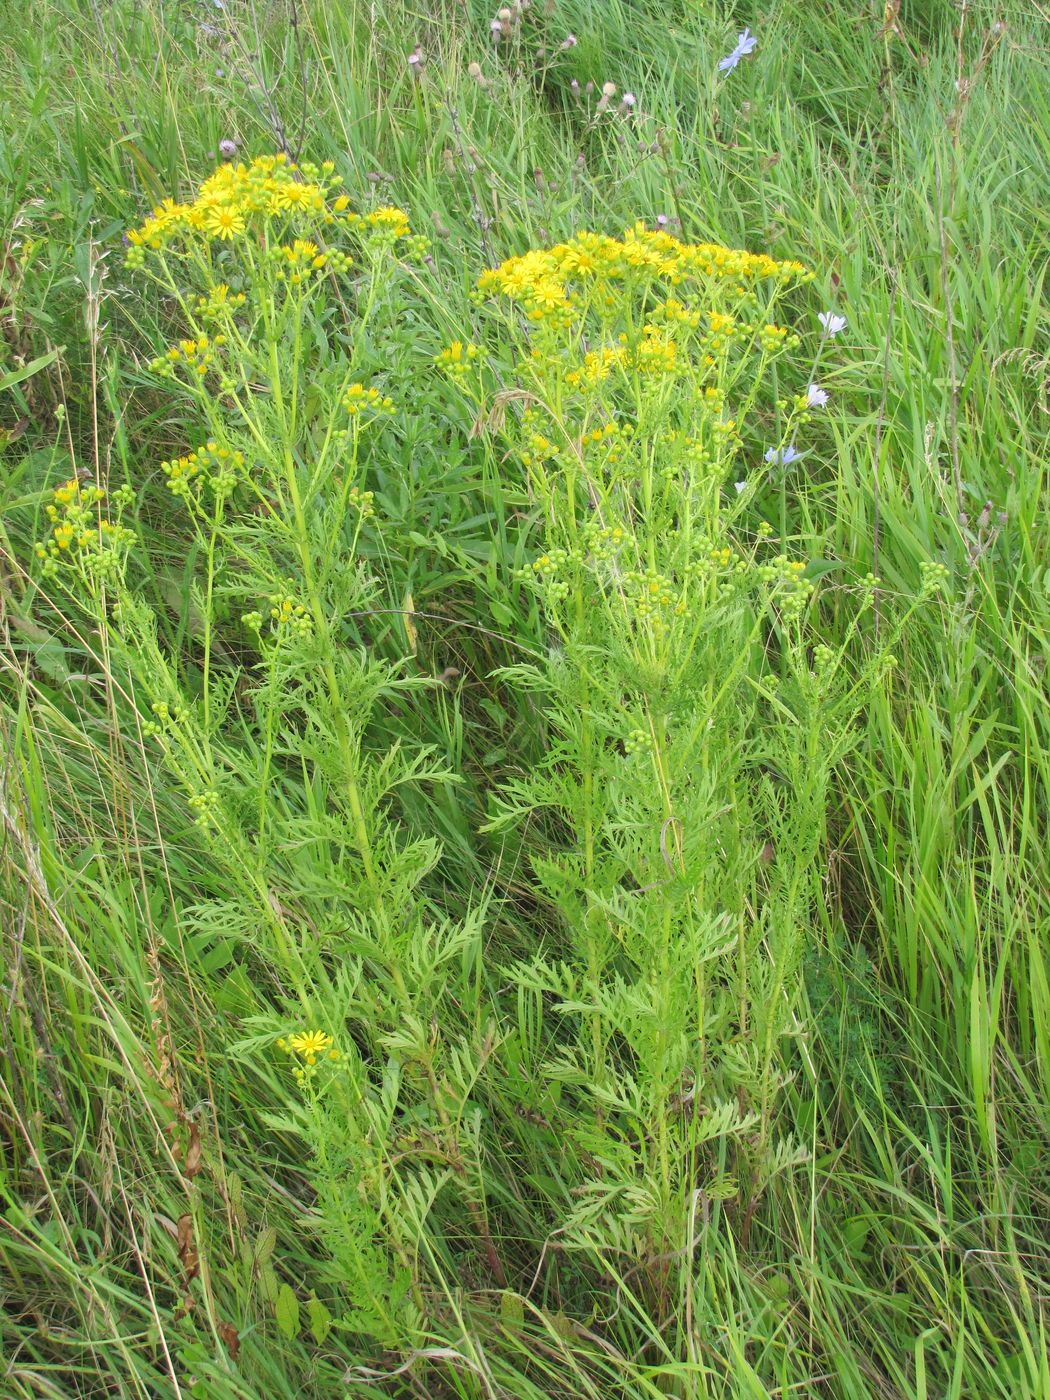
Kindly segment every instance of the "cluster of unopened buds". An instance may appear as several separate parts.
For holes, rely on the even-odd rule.
[[[622,548],[627,537],[622,527],[602,525],[595,522],[589,522],[582,532],[583,540],[589,557],[596,562],[607,562],[616,558]]]
[[[223,321],[245,305],[246,297],[244,292],[232,292],[227,283],[220,283],[211,287],[207,295],[200,296],[197,300],[197,311],[202,320],[209,321]]]
[[[712,475],[717,465],[716,457],[699,438],[674,430],[670,430],[658,435],[661,463],[659,470],[661,478],[666,482],[670,483],[680,480],[684,475],[696,483],[704,481]]]
[[[188,805],[194,814],[194,824],[201,828],[214,824],[217,819],[220,805],[218,794],[209,789],[193,795],[188,799]]]
[[[631,423],[622,424],[615,420],[610,420],[603,425],[590,429],[581,435],[580,442],[581,449],[585,453],[601,452],[606,465],[611,466],[616,464],[625,449],[629,446],[634,433],[634,427]]]
[[[230,494],[243,474],[245,466],[244,454],[240,450],[231,449],[212,440],[187,454],[161,463],[161,470],[167,478],[168,489],[175,495],[185,500],[191,497],[194,485],[202,480],[206,482],[217,497],[224,497]]]
[[[812,670],[816,679],[821,682],[826,682],[832,675],[836,661],[836,654],[833,649],[825,644],[820,644],[814,647],[812,657]]]
[[[302,638],[311,635],[313,628],[313,623],[306,607],[287,594],[274,594],[268,599],[271,605],[269,614],[274,632],[285,631],[295,637]]]
[[[519,577],[542,582],[546,594],[551,602],[563,601],[568,595],[570,588],[568,581],[557,576],[575,557],[568,551],[559,547],[555,547],[541,555],[522,571]]]
[[[782,554],[771,561],[758,567],[758,577],[778,590],[780,611],[788,620],[800,617],[814,590],[813,580],[805,578],[806,562],[801,560],[793,560]]]
[[[185,709],[178,704],[170,705],[164,701],[154,701],[151,706],[151,710],[161,728],[166,728],[170,725],[183,722],[187,717]]]
[[[674,583],[665,575],[654,569],[649,569],[643,572],[633,571],[624,574],[624,583],[632,590],[636,613],[641,620],[655,618],[664,610],[672,608],[676,616],[685,613],[685,599],[678,596]]]
[[[640,728],[634,728],[628,734],[624,741],[624,752],[628,755],[651,749],[653,745],[651,733]]]
[[[722,572],[743,572],[747,566],[746,560],[731,547],[727,545],[711,548],[704,563],[700,567]]]
[[[383,395],[374,387],[366,387],[358,382],[350,385],[343,395],[343,407],[352,418],[367,410],[376,415],[393,415],[396,411],[393,399]]]
[[[349,508],[357,510],[363,518],[369,518],[375,515],[374,498],[374,493],[354,486],[347,492],[346,501]]]
[[[948,580],[949,572],[947,568],[942,562],[924,561],[920,564],[921,586],[922,596],[929,597],[942,592]]]

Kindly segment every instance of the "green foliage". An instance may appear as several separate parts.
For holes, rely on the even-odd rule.
[[[0,6],[0,979],[0,1390],[9,1395],[596,1397],[1047,1395],[1050,1037],[1046,521],[1046,67],[1038,15],[1020,5],[778,6],[768,17],[618,0],[522,5],[467,5],[56,3]],[[716,68],[746,22],[759,44],[730,74]],[[816,312],[845,314],[842,334],[821,334]]]

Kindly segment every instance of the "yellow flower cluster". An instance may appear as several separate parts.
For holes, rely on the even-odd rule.
[[[179,457],[161,462],[161,470],[168,479],[166,484],[173,494],[185,499],[191,494],[191,484],[198,480],[206,480],[213,489],[221,494],[229,494],[245,467],[244,454],[239,450],[233,450],[210,440],[206,445]]]
[[[742,292],[755,283],[769,278],[783,284],[806,282],[814,276],[802,264],[711,244],[685,244],[663,231],[652,231],[639,222],[620,239],[582,231],[569,241],[545,250],[533,249],[483,273],[477,285],[480,293],[503,295],[523,305],[532,319],[557,318],[585,304],[590,297],[608,292],[609,283],[665,282],[676,287],[688,281],[723,281]],[[691,320],[693,314],[674,298],[661,303],[664,319]]]
[[[454,377],[463,375],[467,370],[470,364],[478,355],[479,351],[477,345],[456,340],[442,350],[435,359],[435,364]]]
[[[528,439],[528,450],[522,452],[521,457],[522,461],[525,466],[539,465],[545,461],[552,460],[558,456],[559,449],[544,434],[537,432],[532,432]]]
[[[604,346],[599,350],[593,350],[585,353],[581,367],[567,372],[565,378],[567,385],[574,388],[583,386],[592,387],[607,379],[614,368],[623,366],[625,357],[623,346]]]
[[[43,562],[45,574],[53,574],[59,563],[73,558],[96,573],[104,574],[116,566],[121,549],[134,538],[133,533],[117,521],[101,517],[100,508],[106,493],[93,485],[83,485],[75,478],[71,478],[54,491],[45,512],[52,526],[49,537],[35,546],[35,554]],[[130,488],[122,488],[115,494],[114,503],[118,517],[131,500]]]
[[[666,327],[655,322],[644,324],[641,336],[633,339],[625,333],[619,334],[617,344],[604,346],[586,352],[580,367],[566,371],[565,382],[571,388],[592,387],[608,379],[614,370],[645,376],[660,376],[674,374],[680,363],[679,344]]]
[[[730,344],[740,329],[735,318],[731,315],[710,311],[708,317],[708,328],[704,341],[705,347],[714,354],[718,354]]]
[[[350,385],[343,396],[343,406],[352,418],[366,409],[371,409],[374,413],[392,415],[397,411],[392,399],[384,396],[374,387],[367,388],[358,382]]]
[[[164,356],[151,362],[150,370],[164,377],[171,377],[175,368],[184,367],[201,380],[212,369],[217,367],[216,351],[226,343],[226,337],[221,333],[212,337],[203,334],[195,338],[182,339],[166,351]]]
[[[772,353],[781,348],[787,340],[788,334],[788,328],[774,324],[767,324],[762,327],[759,333],[759,343],[764,351]]]
[[[678,363],[678,346],[674,339],[654,325],[646,325],[641,340],[632,346],[624,333],[619,338],[624,351],[626,369],[641,375],[663,375],[673,373]]]
[[[671,296],[656,305],[651,312],[653,324],[679,325],[692,329],[698,328],[702,320],[701,312],[697,310],[689,310],[678,298]],[[731,321],[731,317],[722,318]]]
[[[46,508],[46,514],[53,525],[51,543],[56,550],[65,551],[78,544],[87,545],[93,537],[97,526],[92,508],[98,505],[104,498],[104,492],[96,487],[83,485],[74,477],[53,492],[52,501]],[[37,553],[42,556],[42,547],[38,546]]]
[[[295,239],[291,245],[282,246],[279,250],[279,255],[283,260],[287,274],[293,283],[298,283],[311,273],[323,270],[327,261],[327,255],[319,251],[318,245],[314,242],[302,239]]]
[[[308,164],[297,166],[282,154],[258,157],[250,163],[222,164],[200,187],[195,200],[181,204],[170,198],[163,201],[140,227],[127,233],[131,248],[161,250],[180,237],[203,235],[208,240],[230,241],[244,234],[254,221],[292,215],[323,216],[327,211],[326,195],[341,182],[330,161],[319,167]]]
[[[377,232],[389,234],[394,237],[407,237],[410,233],[410,226],[407,214],[401,209],[391,206],[384,206],[365,214],[349,214],[346,221],[349,226],[360,225]]]
[[[211,287],[207,295],[198,297],[197,310],[202,319],[208,321],[215,321],[224,319],[245,304],[246,294],[242,292],[232,293],[227,283],[220,283]]]
[[[165,198],[139,227],[128,231],[129,261],[134,266],[142,266],[146,252],[185,248],[199,242],[232,243],[263,228],[269,221],[315,226],[339,224],[382,241],[410,239],[412,251],[425,252],[425,239],[412,239],[408,215],[401,209],[387,205],[363,214],[349,210],[349,197],[335,192],[342,183],[331,162],[295,164],[282,154],[260,156],[248,163],[223,163],[201,184],[194,198],[187,203]],[[351,262],[345,255],[316,249],[306,256],[307,239],[299,239],[292,243],[290,261],[300,277],[328,266],[330,270],[345,271]]]
[[[334,1044],[332,1036],[326,1032],[318,1030],[310,1030],[279,1038],[276,1043],[278,1049],[293,1057],[296,1062],[292,1071],[294,1077],[302,1087],[314,1076],[319,1059],[338,1061],[342,1056]]]
[[[618,462],[623,451],[629,448],[634,434],[633,424],[622,424],[614,420],[610,420],[602,426],[593,428],[580,436],[580,449],[585,453],[601,452],[603,461],[606,466],[613,466]]]

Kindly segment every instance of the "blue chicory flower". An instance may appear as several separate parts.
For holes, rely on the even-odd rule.
[[[791,444],[782,448],[770,448],[764,455],[764,460],[767,464],[785,466],[789,465],[801,457],[801,453]]]
[[[742,58],[752,52],[757,44],[757,38],[750,34],[750,29],[746,28],[738,37],[737,43],[733,51],[718,63],[718,70],[722,72],[729,72],[735,69]]]

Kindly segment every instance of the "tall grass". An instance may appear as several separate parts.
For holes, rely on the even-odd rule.
[[[482,5],[29,4],[0,6],[0,822],[4,1005],[0,1086],[0,1352],[4,1395],[39,1395],[860,1396],[1048,1395],[1050,1040],[1046,512],[1048,108],[1043,14],[1027,5],[775,6],[768,12],[560,0],[507,21],[497,43]],[[801,704],[811,662],[769,623],[755,702],[719,716],[712,772],[734,788],[696,794],[692,750],[667,748],[697,822],[654,828],[643,747],[627,782],[611,744],[631,737],[622,678],[597,701],[587,687],[640,658],[593,656],[611,637],[595,611],[575,633],[523,576],[572,506],[521,466],[513,399],[502,443],[432,360],[453,339],[489,344],[502,388],[512,385],[512,357],[471,294],[483,268],[589,228],[617,236],[639,218],[681,236],[804,261],[818,281],[792,294],[790,319],[804,330],[828,307],[849,318],[820,364],[830,405],[804,425],[805,458],[742,498],[816,582],[805,641],[840,654],[844,675],[876,677],[826,753],[811,826],[781,810],[770,724]],[[381,315],[354,340],[358,290],[280,359],[323,418],[352,355],[399,405],[359,459],[375,518],[334,518],[333,493],[317,494],[338,548],[248,521],[236,537],[200,526],[166,487],[161,464],[195,444],[199,407],[150,373],[184,313],[125,263],[120,237],[168,193],[186,197],[215,166],[225,139],[248,157],[281,147],[335,164],[355,209],[399,204],[431,248],[377,284]],[[122,519],[138,540],[122,576],[142,613],[137,633],[112,623],[112,574],[91,606],[33,562],[53,488],[76,476],[135,496]],[[790,884],[797,942],[785,987],[773,924],[749,950],[778,1017],[755,1074],[738,1008],[757,986],[717,946],[686,946],[681,901],[691,858],[745,911]],[[312,639],[277,657],[240,623],[246,575],[301,584],[323,560]],[[704,1125],[662,1033],[687,1028],[721,1053],[737,1121]],[[155,700],[185,706],[224,809],[211,821],[150,728]],[[336,1036],[344,1066],[297,1084],[276,1038],[316,1026]],[[777,363],[747,460],[776,432],[776,401],[806,386],[813,334]],[[601,792],[596,864],[580,880],[577,776]],[[895,629],[931,560],[947,570],[944,591]],[[675,999],[710,965],[710,1000],[694,1026]],[[760,44],[729,76],[715,69],[747,23]],[[708,664],[745,657],[729,615]],[[673,536],[652,517],[654,551]]]

